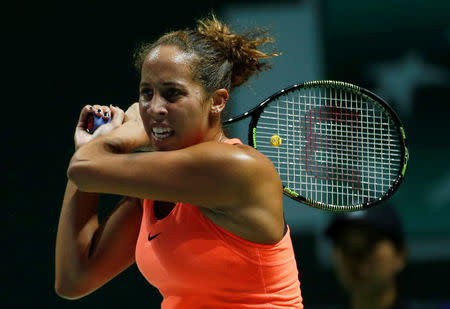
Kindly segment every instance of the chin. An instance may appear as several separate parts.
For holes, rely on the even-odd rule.
[[[354,280],[350,282],[347,282],[347,285],[346,283],[347,290],[354,291],[361,293],[372,290],[372,285],[373,283],[368,280]]]
[[[153,146],[156,151],[167,151],[183,149],[197,144],[201,142],[199,138],[184,135],[183,137],[176,135],[169,136],[168,138],[163,139],[159,139],[152,135],[151,141]]]
[[[155,151],[166,151],[177,150],[183,148],[180,144],[176,142],[176,140],[169,138],[162,140],[157,139],[153,138],[152,140],[152,144]]]

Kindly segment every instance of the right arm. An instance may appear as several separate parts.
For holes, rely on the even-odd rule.
[[[63,298],[72,299],[79,298],[92,292],[103,285],[130,265],[135,261],[134,253],[142,215],[141,200],[127,197],[121,200],[111,214],[103,223],[99,224],[97,214],[98,199],[99,195],[95,193],[81,192],[69,179],[66,189],[58,226],[55,255],[55,292]],[[111,123],[101,126],[92,136],[85,131],[85,121],[88,113],[100,108],[111,113],[107,107],[94,106],[93,110],[88,105],[81,112],[75,135],[75,145],[77,149],[94,138],[105,134],[121,124],[123,119],[123,110],[112,108],[113,116]]]
[[[97,216],[98,194],[82,192],[69,180],[67,185],[60,217],[57,234],[55,256],[55,291],[61,297],[69,299],[76,299],[84,296],[96,290],[132,264],[135,260],[134,252],[139,231],[142,213],[140,200],[126,197],[120,201],[110,216],[100,225]]]

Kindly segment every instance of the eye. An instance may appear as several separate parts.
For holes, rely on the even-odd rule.
[[[180,90],[176,88],[169,88],[164,92],[164,96],[168,101],[173,103],[179,99],[179,97],[183,95],[183,92]]]
[[[153,95],[153,90],[150,88],[141,88],[140,93],[141,96],[144,100],[149,101],[152,99]]]

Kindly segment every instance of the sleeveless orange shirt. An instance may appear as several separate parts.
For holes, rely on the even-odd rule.
[[[196,206],[178,202],[167,217],[159,220],[155,217],[152,200],[144,200],[142,221],[135,254],[137,266],[146,279],[159,290],[163,297],[161,309],[238,308],[303,308],[297,267],[291,240],[289,226],[283,238],[275,244],[258,244],[241,238],[225,230],[206,218]],[[241,143],[232,139],[228,143]]]

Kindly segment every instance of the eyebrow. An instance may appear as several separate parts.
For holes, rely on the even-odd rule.
[[[184,85],[180,83],[174,82],[165,82],[161,84],[164,86],[176,86],[183,87]]]
[[[173,86],[184,87],[184,85],[180,83],[176,82],[168,81],[170,82],[164,82],[163,81],[162,86],[168,87],[169,86]],[[145,82],[141,82],[140,85],[140,87],[146,86],[150,86],[150,83]]]

